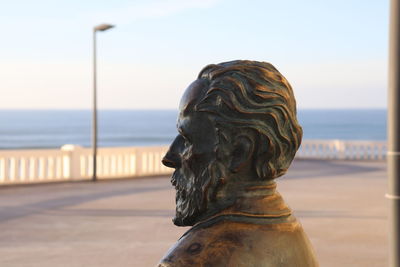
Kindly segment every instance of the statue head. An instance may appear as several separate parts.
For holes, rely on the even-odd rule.
[[[301,143],[302,129],[296,119],[296,104],[292,89],[288,82],[271,64],[264,62],[238,60],[205,66],[196,79],[186,90],[180,102],[177,126],[179,133],[171,145],[163,160],[163,164],[175,169],[171,181],[176,189],[176,212],[174,223],[180,226],[189,226],[225,207],[235,199],[235,186],[247,182],[269,182],[285,173],[293,159]]]

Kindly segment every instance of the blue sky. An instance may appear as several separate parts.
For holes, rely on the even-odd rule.
[[[0,1],[0,21],[3,26],[0,48],[0,71],[1,89],[0,108],[34,108],[86,109],[91,107],[92,27],[103,22],[115,24],[117,28],[98,34],[98,74],[99,108],[138,109],[151,109],[176,108],[183,91],[204,65],[237,59],[246,59],[267,61],[275,65],[289,81],[294,88],[299,108],[386,108],[388,20],[388,1],[376,0],[367,1],[347,0],[272,1],[216,0],[80,1],[75,0],[65,1],[16,1]]]

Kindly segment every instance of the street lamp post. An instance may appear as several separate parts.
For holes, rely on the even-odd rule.
[[[387,197],[390,201],[390,206],[389,221],[390,225],[389,230],[389,267],[400,267],[400,120],[400,34],[400,0],[391,0],[390,25],[389,65],[388,119],[388,172],[389,176]]]
[[[93,29],[93,101],[92,124],[92,138],[93,160],[93,172],[92,181],[96,181],[97,179],[97,123],[97,73],[96,50],[96,33],[99,31],[105,31],[114,27],[114,25],[106,24],[102,24],[95,26]]]

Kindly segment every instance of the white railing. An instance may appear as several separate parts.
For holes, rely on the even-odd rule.
[[[17,183],[26,183],[49,180],[61,180],[67,178],[66,167],[68,165],[68,161],[63,151],[55,149],[42,149],[38,150],[6,150],[0,151],[0,184]]]
[[[66,181],[90,179],[93,172],[92,164],[93,160],[91,149],[73,145],[66,145],[59,149],[17,150],[0,150],[0,184],[10,184],[61,181]],[[161,164],[161,160],[168,148],[166,145],[162,147],[131,147],[101,148],[98,150],[97,165],[97,173],[99,179],[121,178],[168,174],[172,173],[172,169],[166,167]]]
[[[299,150],[296,155],[297,158],[314,159],[331,159],[354,160],[381,160],[386,159],[387,143],[384,141],[353,141],[331,140],[303,140],[302,144]]]
[[[59,149],[17,150],[0,150],[0,184],[34,183],[39,182],[66,181],[90,179],[92,175],[92,160],[91,149],[73,145],[66,145]],[[162,165],[161,160],[168,148],[166,145],[161,147],[133,147],[99,148],[98,153],[98,167],[97,171],[99,179],[125,178],[132,177],[170,174],[173,170]],[[352,141],[330,140],[304,140],[296,156],[297,158],[312,159],[373,160],[382,160],[386,158],[386,142],[376,141]]]

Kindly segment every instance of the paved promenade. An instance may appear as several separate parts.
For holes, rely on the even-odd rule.
[[[174,212],[174,193],[167,177],[109,181],[94,183],[87,182],[8,187],[0,188],[0,266],[5,267],[11,266],[20,267],[29,266],[46,267],[105,266],[109,267],[130,266],[154,266],[166,251],[188,228],[175,227],[171,222]],[[288,174],[278,180],[278,189],[302,223],[313,244],[322,267],[387,266],[387,261],[387,202],[384,197],[386,189],[386,166],[384,162],[324,161],[299,160],[294,162]]]

